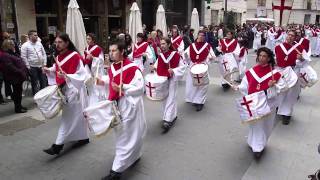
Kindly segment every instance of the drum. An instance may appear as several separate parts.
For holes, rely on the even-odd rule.
[[[207,64],[201,63],[200,64],[196,64],[192,65],[192,66],[190,70],[192,77],[193,85],[196,86],[200,86],[209,84],[208,66]]]
[[[281,78],[283,79],[287,87],[290,88],[296,85],[297,81],[298,81],[298,77],[297,75],[292,68],[293,67],[285,67],[287,68],[280,69],[280,72],[282,76]]]
[[[84,110],[84,114],[85,118],[88,122],[89,128],[96,136],[100,136],[105,134],[113,127],[120,123],[121,121],[120,113],[118,111],[116,107],[115,102],[106,100],[97,103],[88,107]]]
[[[307,65],[305,65],[301,68],[299,70],[299,81],[302,88],[308,87],[312,87],[318,80],[317,74],[315,70],[309,65],[305,64]]]
[[[45,88],[36,93],[34,97],[34,101],[35,101],[40,111],[46,119],[51,119],[58,115],[60,111],[62,108],[63,101],[62,100],[62,96],[60,91],[57,85],[53,85]]]
[[[240,118],[242,123],[250,123],[255,122],[260,119],[270,114],[271,113],[271,109],[268,104],[267,101],[267,97],[264,91],[260,91],[255,93],[244,96],[241,98],[236,99],[237,108],[240,114]]]
[[[155,73],[150,73],[145,76],[145,85],[147,98],[148,98],[151,100],[162,100],[166,98],[168,96],[169,92],[169,83],[168,78],[163,76],[159,76]]]

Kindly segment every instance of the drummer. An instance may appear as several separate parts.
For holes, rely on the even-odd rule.
[[[296,66],[300,66],[308,61],[304,61],[309,58],[302,45],[298,44],[300,43],[294,44],[296,33],[296,32],[292,30],[290,30],[287,35],[286,42],[280,44],[275,47],[275,54],[277,62],[277,65],[282,69],[291,66],[294,70]],[[281,101],[277,114],[282,116],[282,123],[285,125],[289,125],[294,106],[297,101],[301,89],[299,81],[286,92],[284,93],[280,96]]]
[[[265,47],[263,47],[257,50],[257,63],[254,67],[249,70],[245,72],[245,75],[241,82],[240,86],[234,86],[235,90],[239,90],[245,95],[252,94],[261,91],[269,92],[267,90],[270,88],[276,87],[275,85],[281,77],[281,75],[278,71],[274,69],[275,61],[273,53],[271,50]],[[276,100],[277,96],[273,96],[273,97],[267,100],[268,104],[271,109],[271,114],[264,117],[256,122],[249,124],[249,132],[247,142],[251,148],[255,158],[260,158],[264,150],[267,143],[268,139],[271,134],[274,124],[276,112],[276,109],[278,105]],[[264,81],[260,82],[256,78],[265,79]],[[271,71],[273,72],[268,75]]]
[[[63,147],[65,143],[72,141],[78,141],[73,145],[76,147],[90,143],[89,142],[88,133],[88,129],[87,124],[83,116],[83,110],[86,106],[86,95],[84,83],[85,77],[84,73],[84,68],[82,62],[82,58],[67,34],[61,34],[55,39],[56,48],[58,52],[58,56],[55,58],[60,65],[56,64],[50,68],[44,67],[42,70],[48,74],[54,74],[56,84],[57,84],[66,98],[66,104],[63,105],[60,128],[59,127],[58,135],[55,142],[49,149],[46,149],[43,151],[51,155],[59,154]]]
[[[146,122],[144,110],[143,96],[144,92],[144,79],[142,74],[138,67],[124,56],[125,46],[120,40],[116,42],[112,42],[109,47],[110,57],[113,62],[108,70],[108,73],[111,81],[104,81],[100,79],[97,80],[97,84],[109,84],[109,101],[116,101],[122,118],[122,122],[114,128],[116,143],[116,149],[114,161],[109,175],[103,178],[105,180],[109,180],[120,179],[122,172],[123,172],[132,165],[139,160],[142,154],[142,150],[143,140],[146,133]]]
[[[86,37],[86,38],[88,45],[85,50],[84,52],[84,56],[83,60],[85,67],[89,69],[89,77],[97,78],[96,77],[96,76],[101,77],[106,75],[106,73],[104,67],[104,56],[103,49],[96,44],[96,38],[95,34],[91,33],[88,33]],[[102,100],[107,99],[107,95],[105,91],[105,87],[103,86],[96,86],[93,82],[95,81],[90,81],[86,83],[88,89],[89,97],[89,104],[91,104]]]
[[[234,34],[233,31],[228,30],[227,33],[226,38],[222,39],[219,40],[219,42],[218,51],[222,52],[221,63],[221,67],[224,69],[220,72],[222,72],[222,76],[225,76],[225,74],[228,70],[229,73],[236,71],[239,71],[238,63],[237,62],[236,57],[238,57],[240,53],[240,46],[237,39],[234,38]],[[230,88],[229,84],[224,81],[226,80],[222,79],[222,86],[225,90]],[[238,77],[234,77],[233,80],[237,80],[240,78]]]
[[[129,56],[128,56],[130,60],[136,64],[140,69],[143,73],[145,70],[145,65],[143,64],[147,63],[146,67],[149,67],[149,64],[153,64],[155,60],[155,57],[150,46],[149,45],[147,41],[146,43],[143,33],[137,33],[137,43],[134,44],[133,50]]]
[[[202,110],[204,105],[207,98],[207,93],[209,84],[199,85],[201,86],[195,86],[193,83],[193,77],[190,71],[190,69],[193,65],[201,63],[208,64],[209,64],[211,60],[214,60],[215,56],[215,55],[211,46],[211,45],[205,42],[205,32],[203,31],[198,31],[198,36],[195,43],[192,43],[185,51],[184,56],[186,63],[187,61],[188,70],[186,78],[186,89],[185,100],[187,103],[191,103],[196,107],[196,111],[200,111]]]
[[[186,67],[180,55],[177,51],[173,51],[171,41],[169,38],[162,38],[160,42],[161,53],[160,53],[158,58],[154,65],[150,68],[156,70],[157,75],[161,76],[168,77],[169,85],[169,94],[163,102],[163,122],[162,127],[166,133],[170,129],[175,122],[177,118],[177,99],[178,81],[183,77]]]
[[[179,54],[183,55],[184,51],[184,42],[182,36],[179,35],[179,31],[177,27],[175,25],[172,29],[172,35],[171,40],[172,46],[174,50],[179,52]]]

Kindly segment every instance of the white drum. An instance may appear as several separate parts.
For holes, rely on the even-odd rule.
[[[163,76],[159,76],[155,73],[150,73],[145,76],[145,83],[146,93],[147,97],[151,100],[162,100],[166,98],[168,96],[169,92],[169,83],[168,78]]]
[[[192,65],[191,69],[190,70],[192,77],[193,85],[198,86],[206,85],[209,84],[208,66],[207,64],[201,63],[200,64],[196,64]]]
[[[280,70],[280,72],[282,76],[281,78],[283,79],[287,87],[290,88],[296,85],[297,81],[298,81],[298,77],[297,75],[292,68],[292,67],[289,66],[289,67],[284,68]]]
[[[85,118],[88,122],[89,128],[96,136],[100,136],[105,134],[113,127],[119,123],[120,123],[121,119],[116,107],[115,102],[111,101],[105,100],[88,107],[84,110],[84,114]]]
[[[318,80],[317,74],[315,70],[309,65],[304,65],[303,67],[299,69],[299,81],[302,88],[308,87],[312,87]]]
[[[40,111],[43,115],[45,118],[50,119],[54,118],[55,116],[59,114],[60,110],[62,109],[62,105],[63,103],[61,94],[59,89],[57,85],[53,85],[45,88],[36,93],[34,97],[34,101],[35,101]]]
[[[258,92],[244,96],[241,98],[236,99],[237,108],[240,114],[240,118],[243,124],[244,123],[249,123],[254,122],[270,114],[271,110],[267,102],[267,97],[264,91],[260,91]]]

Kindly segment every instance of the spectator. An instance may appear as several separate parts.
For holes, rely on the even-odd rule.
[[[15,41],[15,40],[11,38],[9,33],[8,32],[4,32],[2,33],[3,39],[3,40],[8,39],[10,39],[14,41],[15,52],[19,55],[20,55],[20,50],[18,45]]]
[[[46,77],[43,73],[42,71],[42,67],[45,67],[47,64],[47,58],[46,53],[43,46],[42,46],[41,42],[38,41],[38,38],[37,31],[33,30],[30,30],[28,34],[29,40],[21,46],[21,56],[25,63],[28,69],[31,80],[31,83],[33,95],[35,95],[39,90],[44,88],[45,87],[46,87],[47,82]],[[37,85],[39,81],[40,89],[39,89]]]

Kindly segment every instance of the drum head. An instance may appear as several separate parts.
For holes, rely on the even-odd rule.
[[[190,70],[192,74],[200,74],[204,73],[208,71],[208,65],[203,63],[199,64],[196,64],[192,66]]]
[[[156,83],[158,84],[159,83],[165,83],[163,82],[167,81],[168,78],[163,76],[159,76],[155,73],[149,73],[151,74],[147,74],[145,77],[145,81],[147,82]]]
[[[56,85],[51,85],[53,86],[49,86],[42,89],[35,94],[34,99],[34,100],[41,99],[43,98],[51,95],[57,90],[58,86]]]

